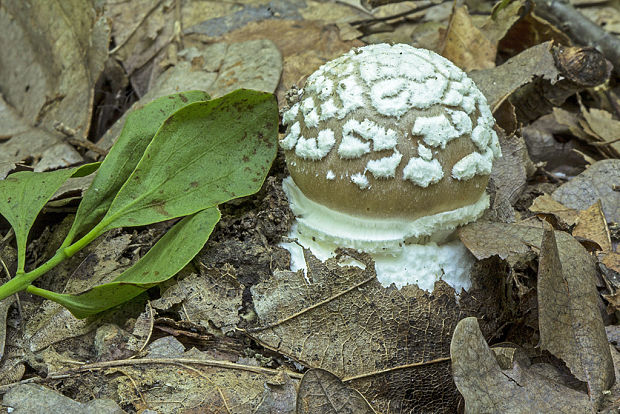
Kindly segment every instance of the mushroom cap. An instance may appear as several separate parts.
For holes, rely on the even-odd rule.
[[[501,155],[497,135],[493,129],[495,122],[484,96],[462,70],[436,53],[402,44],[377,44],[358,48],[322,66],[308,78],[297,103],[284,113],[283,120],[288,126],[286,136],[280,141],[292,179],[305,197],[333,211],[365,219],[397,219],[412,220],[464,208],[478,203],[484,196],[493,160]]]

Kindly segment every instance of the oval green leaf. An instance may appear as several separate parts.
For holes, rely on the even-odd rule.
[[[77,318],[85,318],[128,301],[150,288],[172,277],[191,261],[204,245],[220,218],[220,213],[216,206],[184,218],[172,227],[141,259],[111,282],[97,286],[83,293],[75,295],[67,294],[60,294],[32,286],[27,287],[28,292],[38,295],[56,302],[67,308]]]
[[[147,148],[136,168],[117,194],[102,222],[96,228],[97,232],[119,227],[145,225],[191,214],[238,197],[250,195],[259,190],[277,153],[278,108],[275,98],[272,94],[248,90],[237,90],[223,97],[209,101],[192,103],[177,111],[164,122]]]
[[[206,92],[198,91],[189,91],[159,98],[132,112],[128,115],[120,135],[103,162],[91,185],[84,195],[77,212],[76,217],[64,245],[70,244],[76,235],[90,230],[105,214],[119,190],[133,171],[143,155],[145,150],[161,125],[170,115],[182,107],[194,102],[210,100],[210,96]]]
[[[88,175],[97,169],[100,163],[93,163],[78,167],[47,172],[36,172],[24,171],[15,173],[0,181],[0,214],[10,223],[14,230],[18,249],[18,262],[17,273],[24,273],[26,245],[29,232],[36,218],[47,202],[56,192],[68,178]]]

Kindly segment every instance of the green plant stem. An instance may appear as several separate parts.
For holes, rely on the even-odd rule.
[[[103,233],[106,224],[102,222],[95,226],[92,230],[79,240],[69,246],[59,248],[53,257],[39,267],[27,273],[17,273],[16,276],[4,284],[0,286],[0,301],[13,294],[26,289],[36,279],[49,271],[64,260],[71,257],[86,246],[101,234]]]
[[[28,285],[41,276],[66,259],[67,257],[63,250],[56,251],[56,254],[45,263],[39,267],[31,271],[32,272],[18,274],[13,278],[1,286],[0,287],[0,301],[13,294],[26,289]]]

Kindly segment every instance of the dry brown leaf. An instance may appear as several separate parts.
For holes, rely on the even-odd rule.
[[[182,304],[178,310],[181,320],[189,320],[201,325],[209,331],[213,326],[225,334],[234,330],[240,319],[239,313],[242,303],[241,295],[244,287],[236,280],[232,266],[225,266],[221,269],[215,268],[208,271],[203,275],[193,274],[180,280],[165,291],[161,298],[151,302],[154,308],[162,310],[169,310],[174,305]]]
[[[480,260],[497,255],[512,265],[516,263],[531,260],[532,256],[539,253],[541,244],[543,230],[540,223],[533,224],[509,224],[478,221],[459,229],[459,238],[476,258]],[[569,234],[562,232],[557,232],[558,246],[562,263],[568,268],[580,269],[585,266],[589,274],[580,276],[585,279],[589,278],[593,279],[596,273],[593,259],[580,243]]]
[[[492,110],[497,109],[501,103],[520,87],[531,82],[534,77],[541,77],[551,82],[555,82],[559,74],[555,66],[554,60],[551,50],[551,42],[546,42],[533,47],[524,51],[518,55],[510,59],[503,64],[495,68],[483,70],[478,70],[468,73],[485,96]]]
[[[602,205],[600,200],[599,200],[587,209],[580,212],[577,223],[572,232],[573,236],[579,237],[593,241],[598,244],[603,252],[610,252],[612,249],[612,245],[610,235],[605,216],[602,210]]]
[[[510,29],[521,17],[521,12],[526,3],[522,0],[509,2],[507,5],[501,2],[496,3],[491,14],[484,23],[480,29],[486,38],[490,40],[494,47],[497,49],[497,45],[500,40],[506,36],[506,34]]]
[[[550,216],[554,217],[562,229],[567,229],[573,226],[577,221],[579,213],[575,210],[565,206],[552,198],[549,194],[543,194],[535,199],[529,209],[531,211],[539,215]]]
[[[620,253],[616,252],[608,252],[604,254],[600,260],[607,268],[611,269],[620,274]]]
[[[559,124],[564,125],[570,130],[571,134],[584,141],[588,142],[592,142],[592,137],[585,132],[580,124],[580,118],[578,114],[573,112],[568,111],[561,108],[553,108],[553,115],[555,119]]]
[[[544,162],[544,170],[560,177],[575,176],[584,170],[587,165],[583,157],[573,150],[583,147],[577,138],[567,141],[563,140],[561,141],[555,138],[557,136],[567,137],[571,133],[568,127],[559,123],[554,115],[557,108],[554,108],[554,113],[545,115],[541,117],[529,125],[523,127],[521,131],[526,142],[529,155],[534,163]]]
[[[258,413],[265,414],[277,412],[291,414],[295,412],[295,397],[298,381],[284,375],[284,383],[276,371],[254,366],[209,359],[208,354],[193,349],[177,356],[166,358],[157,358],[158,363],[151,363],[138,359],[110,362],[119,366],[115,368],[108,368],[105,373],[112,374],[117,373],[123,375],[109,375],[106,384],[106,391],[113,394],[119,401],[132,401],[138,411],[149,409],[158,412],[170,412],[222,414],[237,413]],[[135,399],[136,387],[144,399]]]
[[[522,137],[514,135],[507,137],[503,134],[498,134],[500,138],[500,144],[503,156],[494,163],[491,176],[495,191],[495,198],[493,209],[495,212],[501,205],[505,209],[512,209],[512,205],[518,200],[526,185],[526,181],[532,167],[532,163],[528,155],[527,148]],[[496,214],[497,218],[501,221],[511,222],[515,221],[515,215],[513,211],[506,216],[501,214]]]
[[[173,40],[175,23],[178,19],[175,7],[170,7],[170,1],[135,0],[131,2],[110,2],[105,9],[107,18],[112,22],[112,34],[116,46],[113,50],[113,56],[122,63],[129,76],[131,76],[138,70],[153,59],[161,50]]]
[[[366,414],[375,414],[375,412],[371,407],[363,396],[357,391],[347,386],[337,377],[326,370],[318,369],[311,369],[305,373],[300,383],[297,398],[297,407],[296,414],[343,414],[347,413]]]
[[[382,287],[374,275],[374,264],[367,256],[348,251],[349,255],[364,263],[365,271],[355,267],[340,267],[336,258],[323,263],[306,251],[306,259],[309,267],[307,279],[302,272],[275,271],[272,278],[252,287],[253,304],[260,322],[256,328],[249,330],[250,335],[266,347],[293,359],[310,368],[320,368],[328,370],[359,391],[380,412],[423,412],[454,413],[458,396],[451,380],[450,368],[447,360],[450,337],[457,320],[465,314],[477,314],[498,315],[497,311],[487,307],[499,305],[499,285],[495,278],[477,292],[463,293],[457,303],[453,290],[446,283],[438,282],[432,295],[411,284],[400,289]],[[474,303],[485,308],[472,309]],[[494,322],[498,317],[489,317]]]
[[[612,114],[609,112],[601,109],[591,108],[588,109],[583,106],[581,108],[581,112],[584,118],[582,125],[587,128],[586,130],[589,134],[594,136],[610,151],[612,156],[617,158],[620,157],[620,121],[613,119]]]
[[[559,187],[552,195],[554,199],[567,206],[579,210],[585,210],[600,199],[602,203],[602,207],[605,217],[608,222],[620,222],[620,192],[616,189],[620,182],[620,159],[611,159],[596,162],[585,171]]]
[[[467,11],[467,6],[462,6],[454,8],[446,31],[443,38],[440,54],[450,60],[456,65],[465,71],[491,68],[495,66],[496,47],[473,23]]]
[[[556,44],[560,44],[567,45],[571,44],[570,39],[563,33],[561,29],[555,27],[550,23],[534,14],[531,5],[528,5],[528,11],[526,15],[513,24],[502,39],[499,45],[499,49],[510,55],[514,55],[543,42],[552,41]]]
[[[455,330],[450,348],[454,380],[465,401],[465,413],[512,413],[516,414],[549,413],[584,413],[591,412],[591,406],[586,394],[564,386],[538,374],[518,359],[514,361],[511,369],[502,370],[499,365],[493,352],[488,346],[480,330],[476,318],[470,317],[460,321]]]
[[[615,380],[613,363],[603,322],[598,305],[599,298],[595,282],[596,272],[591,261],[581,261],[566,257],[561,260],[554,232],[547,224],[542,237],[538,274],[538,294],[540,346],[563,360],[576,378],[588,384],[589,394],[593,407],[600,408],[603,392],[610,389]]]
[[[32,4],[25,8],[21,1],[7,1],[0,8],[0,43],[4,45],[0,52],[0,87],[2,94],[0,101],[0,179],[13,168],[14,163],[33,157],[36,170],[64,167],[81,162],[82,158],[74,148],[64,142],[65,134],[58,131],[56,125],[71,131],[75,138],[86,139],[91,121],[94,86],[107,58],[109,31],[107,19],[98,19],[91,2],[73,1],[55,1]]]

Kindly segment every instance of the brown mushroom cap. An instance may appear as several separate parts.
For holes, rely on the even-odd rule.
[[[359,48],[326,64],[309,77],[298,103],[284,115],[284,121],[289,125],[288,132],[281,144],[285,151],[288,168],[295,183],[306,197],[333,210],[364,218],[392,218],[412,220],[474,204],[483,194],[488,181],[492,162],[500,153],[496,134],[493,130],[494,121],[484,97],[464,73],[450,62],[432,52],[407,46],[381,44]]]

